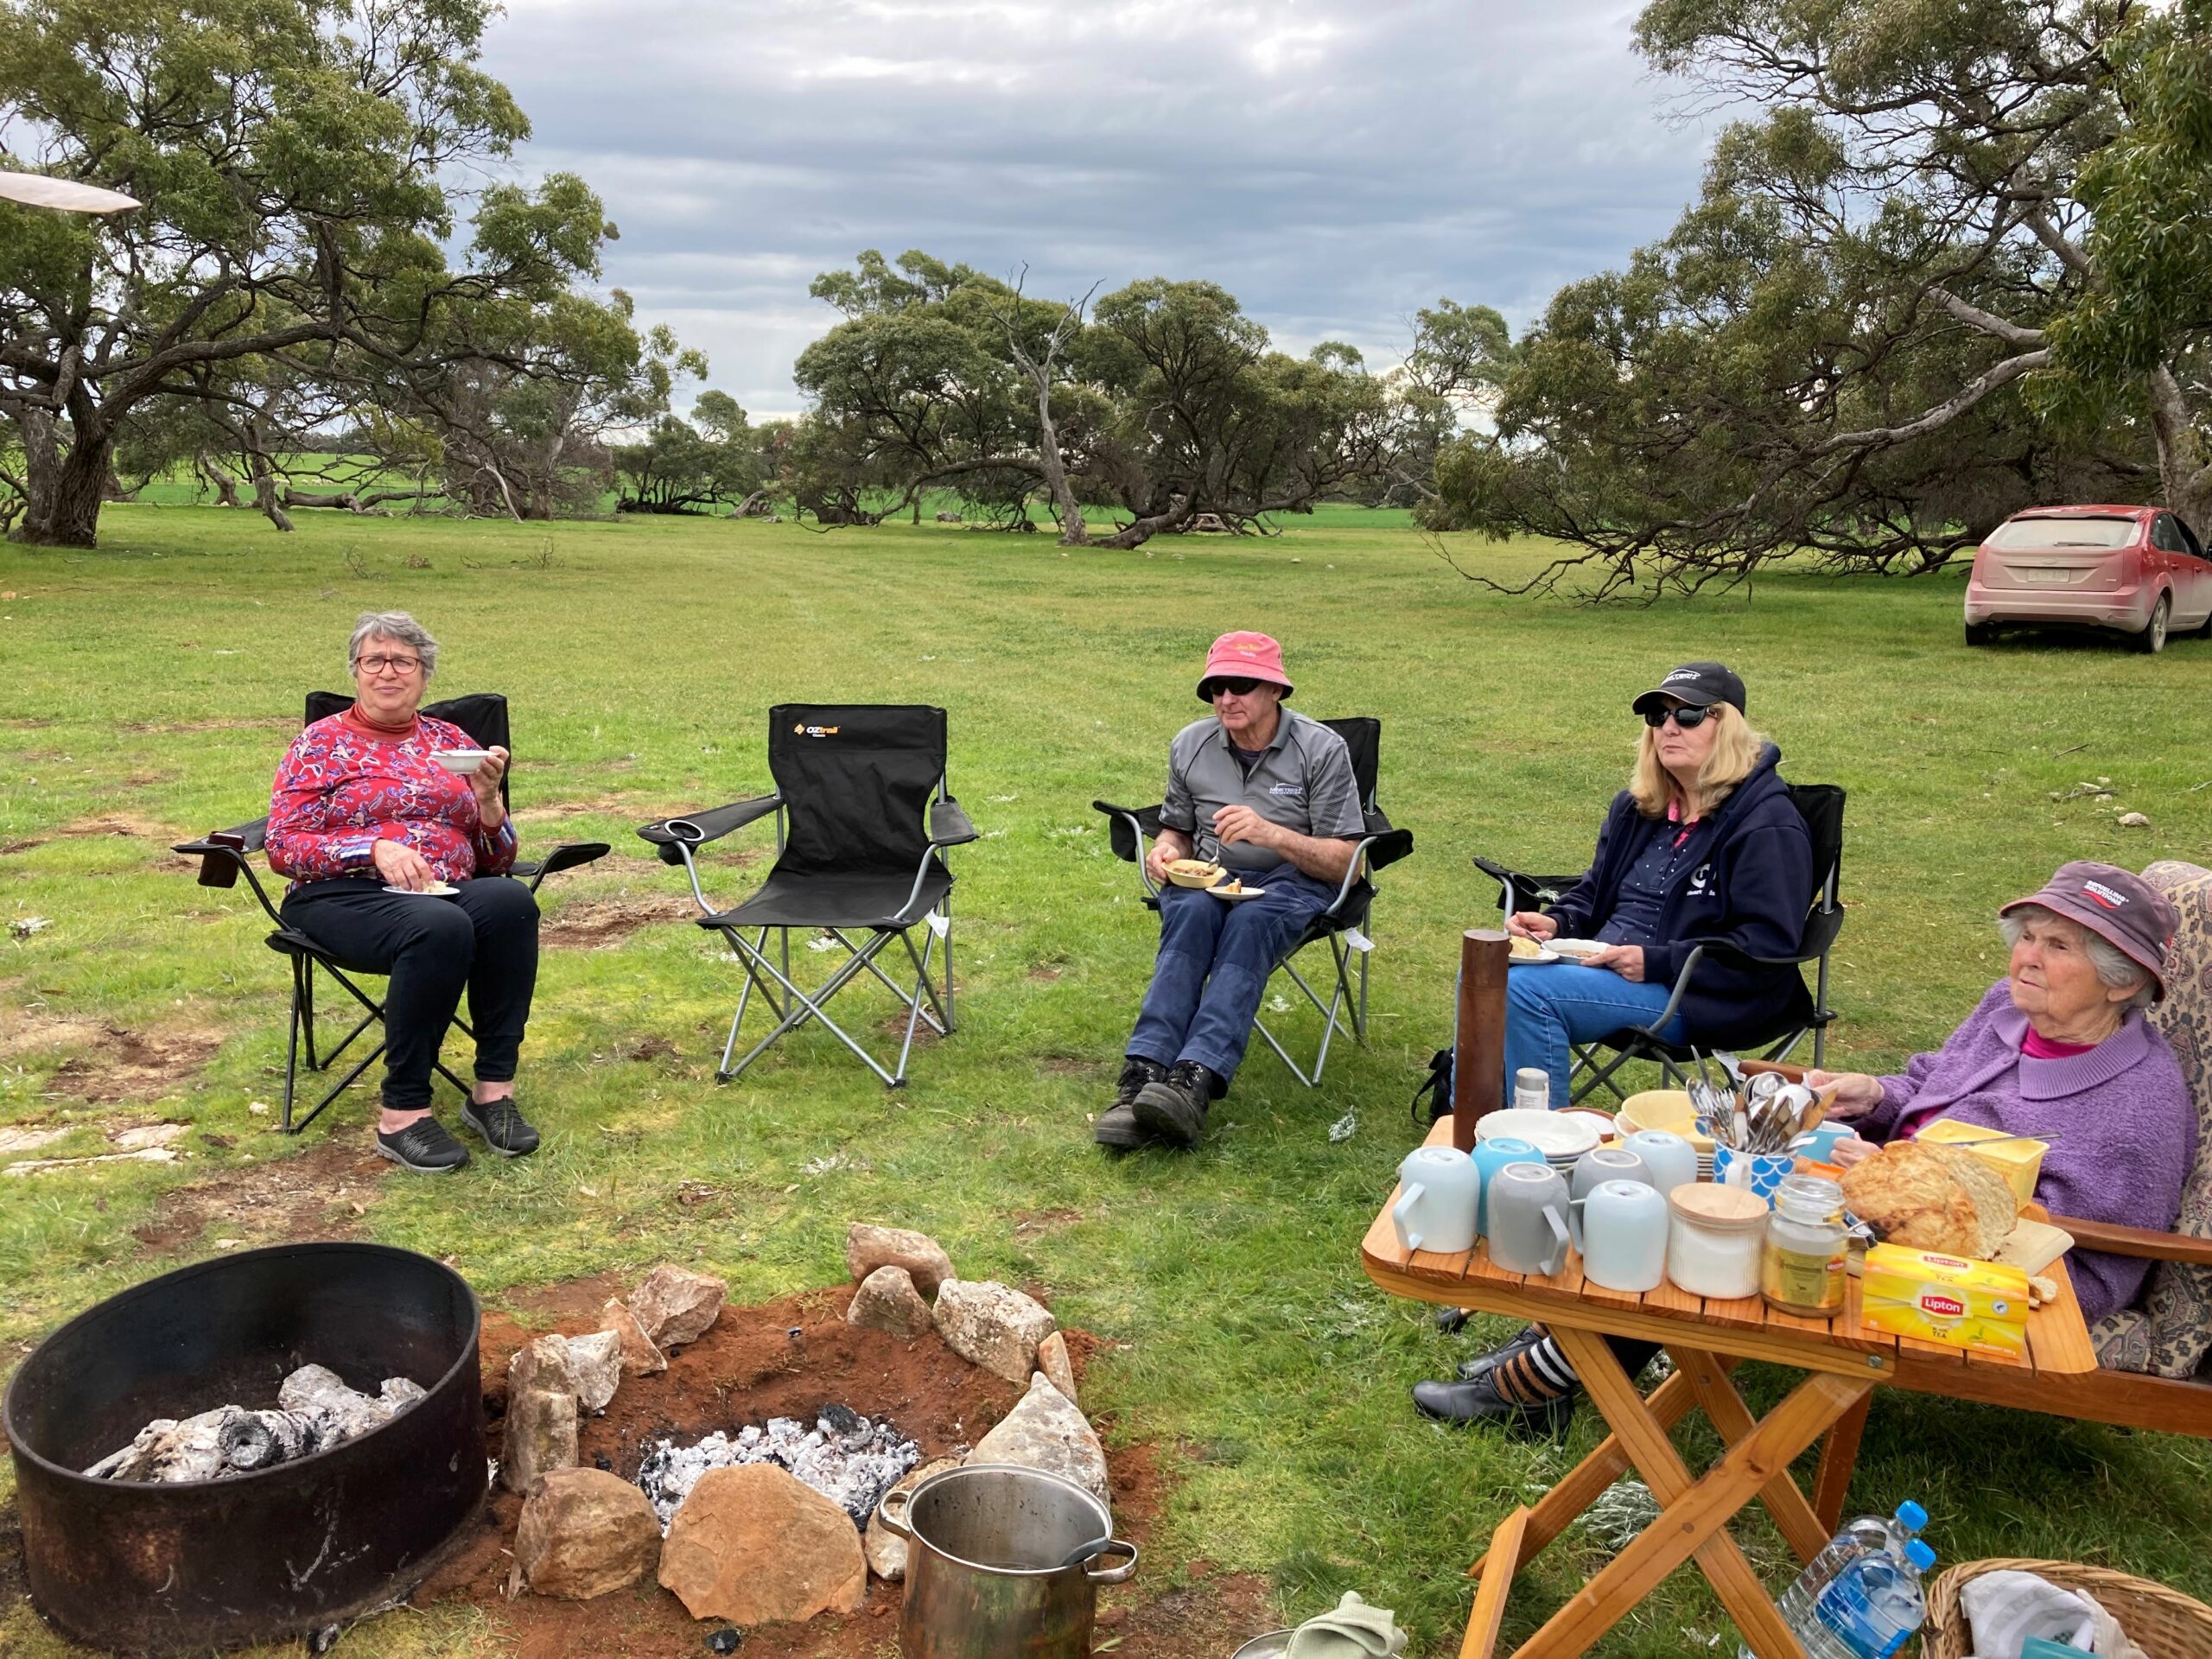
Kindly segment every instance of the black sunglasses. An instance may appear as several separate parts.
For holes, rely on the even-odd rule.
[[[1252,678],[1218,678],[1209,681],[1205,689],[1208,700],[1212,700],[1224,691],[1238,696],[1249,696],[1262,683],[1273,683]]]
[[[1672,718],[1679,728],[1684,730],[1694,729],[1714,714],[1714,707],[1682,706],[1672,708],[1656,708],[1646,710],[1643,717],[1648,727],[1656,730]]]

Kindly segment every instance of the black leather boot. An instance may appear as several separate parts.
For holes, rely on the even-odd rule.
[[[1139,1126],[1133,1108],[1137,1093],[1148,1084],[1166,1080],[1170,1068],[1147,1058],[1133,1055],[1126,1056],[1113,1103],[1094,1123],[1094,1141],[1099,1145],[1119,1150],[1129,1150],[1146,1144],[1151,1137]]]
[[[1472,1382],[1486,1375],[1498,1366],[1534,1347],[1547,1334],[1541,1325],[1529,1325],[1498,1347],[1465,1361],[1457,1370],[1460,1382]]]
[[[1196,1146],[1202,1135],[1205,1118],[1212,1101],[1226,1092],[1227,1082],[1200,1063],[1183,1059],[1171,1066],[1165,1079],[1144,1085],[1134,1098],[1133,1109],[1137,1126],[1156,1138],[1185,1147]]]
[[[1493,1423],[1510,1434],[1527,1440],[1546,1435],[1556,1442],[1566,1439],[1576,1405],[1573,1391],[1529,1404],[1509,1400],[1498,1392],[1494,1376],[1486,1375],[1471,1382],[1425,1382],[1415,1385],[1412,1395],[1417,1408],[1426,1416],[1453,1423]]]

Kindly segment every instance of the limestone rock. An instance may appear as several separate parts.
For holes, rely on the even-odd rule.
[[[607,1301],[601,1313],[607,1328],[618,1333],[620,1338],[621,1364],[624,1373],[632,1376],[664,1373],[668,1368],[668,1362],[626,1304],[617,1298]]]
[[[933,1298],[941,1284],[955,1276],[949,1255],[936,1242],[917,1230],[854,1223],[849,1226],[847,1245],[848,1267],[852,1281],[859,1283],[881,1266],[904,1267],[922,1297]]]
[[[1109,1471],[1101,1443],[1081,1411],[1040,1372],[1033,1375],[1028,1393],[975,1447],[966,1460],[972,1463],[1008,1463],[1041,1469],[1072,1480],[1105,1503],[1110,1503]]]
[[[903,1580],[908,1555],[908,1541],[880,1523],[879,1516],[872,1515],[862,1538],[863,1552],[870,1570],[887,1582]],[[959,1459],[945,1458],[927,1462],[906,1475],[886,1493],[909,1491],[936,1473],[960,1465]]]
[[[578,1414],[576,1396],[572,1389],[528,1389],[509,1393],[499,1474],[501,1483],[512,1491],[527,1493],[539,1476],[576,1465],[578,1455]]]
[[[1057,1327],[1050,1312],[1022,1293],[998,1282],[946,1280],[939,1287],[934,1313],[936,1327],[947,1345],[967,1359],[1019,1384],[1035,1370],[1038,1344]]]
[[[847,1322],[855,1326],[883,1331],[903,1340],[913,1340],[933,1328],[933,1315],[906,1268],[887,1264],[873,1271],[861,1282],[848,1309]]]
[[[588,1412],[602,1412],[613,1399],[620,1385],[623,1370],[623,1338],[617,1330],[606,1330],[593,1334],[566,1338],[569,1368],[582,1410]]]
[[[509,1389],[511,1396],[535,1390],[577,1393],[576,1380],[573,1372],[568,1338],[556,1333],[537,1337],[517,1351],[509,1366]]]
[[[1071,1358],[1064,1334],[1056,1331],[1039,1343],[1037,1367],[1071,1402],[1079,1403]]]
[[[775,1465],[758,1464],[709,1470],[677,1510],[661,1553],[658,1581],[676,1594],[695,1618],[721,1618],[740,1625],[808,1619],[824,1610],[855,1611],[866,1599],[867,1567],[859,1534],[845,1510]]]
[[[660,1525],[650,1502],[635,1484],[597,1468],[568,1468],[550,1471],[535,1482],[524,1504],[515,1539],[515,1555],[529,1588],[538,1595],[586,1600],[629,1586],[656,1567],[661,1548]]]
[[[629,1306],[647,1338],[658,1348],[693,1342],[714,1324],[727,1298],[727,1286],[722,1280],[667,1264],[654,1268],[629,1298]]]

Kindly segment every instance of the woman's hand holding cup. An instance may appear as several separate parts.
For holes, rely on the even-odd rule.
[[[480,821],[486,831],[495,830],[504,820],[506,812],[499,791],[499,785],[509,763],[510,751],[504,747],[493,746],[486,753],[486,757],[475,772],[468,775],[470,785],[476,798]]]

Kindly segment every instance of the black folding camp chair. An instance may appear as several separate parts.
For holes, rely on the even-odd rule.
[[[1302,1068],[1261,1016],[1255,1016],[1254,1028],[1296,1077],[1309,1088],[1319,1084],[1332,1038],[1345,1030],[1355,1042],[1363,1042],[1368,1025],[1369,959],[1373,950],[1371,908],[1375,893],[1370,874],[1410,854],[1414,843],[1411,831],[1393,827],[1376,803],[1381,721],[1367,716],[1322,721],[1344,740],[1350,751],[1366,826],[1335,900],[1315,917],[1274,963],[1323,1017],[1324,1024],[1311,1073]],[[1144,864],[1147,844],[1160,832],[1160,805],[1128,808],[1100,800],[1092,804],[1109,819],[1110,842],[1115,856],[1136,864],[1148,909],[1160,909],[1159,892]],[[1325,1003],[1300,970],[1294,958],[1308,945],[1324,941],[1329,948],[1335,976],[1332,994]]]
[[[902,1087],[916,1033],[923,1023],[942,1036],[955,1029],[951,921],[952,875],[943,860],[944,849],[977,840],[977,831],[946,787],[947,721],[944,709],[923,705],[785,705],[770,709],[768,760],[777,792],[650,823],[637,830],[666,863],[683,866],[702,913],[697,925],[719,932],[747,973],[716,1077],[730,1081],[785,1034],[817,1020],[890,1087]],[[705,845],[772,813],[779,856],[759,888],[731,909],[718,908],[703,893],[696,855]],[[871,975],[896,995],[907,1011],[896,1065],[888,1069],[824,1011],[835,995],[862,974]],[[804,991],[790,975],[792,930],[821,936],[847,954],[818,989]],[[734,1065],[732,1058],[751,995],[757,988],[777,1021]],[[877,957],[894,941],[903,946],[916,975],[911,991],[887,975]],[[931,978],[932,953],[944,946],[941,986]],[[918,950],[912,934],[918,926],[925,936]],[[780,936],[772,960],[769,933]]]
[[[1789,796],[1804,820],[1811,840],[1815,880],[1798,950],[1787,957],[1757,957],[1718,942],[1694,945],[1679,972],[1664,1009],[1643,1026],[1623,1028],[1592,1044],[1572,1046],[1575,1064],[1570,1079],[1570,1102],[1579,1103],[1602,1085],[1618,1101],[1627,1097],[1615,1074],[1633,1060],[1656,1064],[1665,1086],[1681,1085],[1700,1052],[1690,1046],[1668,1043],[1655,1033],[1674,1018],[1698,963],[1708,954],[1768,967],[1798,969],[1798,995],[1769,1032],[1740,1046],[1764,1050],[1766,1060],[1785,1060],[1808,1033],[1813,1040],[1813,1065],[1823,1065],[1826,1030],[1837,1016],[1828,1004],[1831,952],[1844,921],[1839,888],[1847,791],[1835,785],[1788,785]],[[1541,908],[1578,881],[1580,876],[1523,874],[1478,855],[1473,863],[1499,882],[1502,914]],[[1815,987],[1809,997],[1804,992],[1802,969],[1816,964]]]
[[[292,990],[281,1128],[289,1135],[303,1129],[381,1056],[386,1046],[382,1039],[296,1124],[292,1112],[302,1043],[308,1070],[321,1072],[334,1065],[365,1031],[383,1020],[383,1003],[367,994],[352,976],[368,970],[348,967],[315,941],[285,925],[279,907],[251,865],[251,855],[266,852],[267,817],[175,846],[175,852],[200,857],[199,886],[232,888],[242,873],[274,929],[264,942],[292,965]],[[473,694],[423,706],[421,714],[456,725],[481,747],[512,747],[506,698],[499,694]],[[317,1050],[314,979],[318,968],[353,997],[364,1014],[346,1036],[325,1053]],[[528,881],[533,893],[548,874],[594,861],[611,850],[606,842],[557,845],[541,861],[518,861],[508,874]],[[317,691],[306,698],[304,724],[345,711],[355,699],[343,694]],[[439,1073],[467,1096],[469,1087],[441,1061],[434,1062]],[[507,799],[512,771],[501,779],[502,802]],[[467,1037],[474,1034],[457,1014],[453,1023]]]

